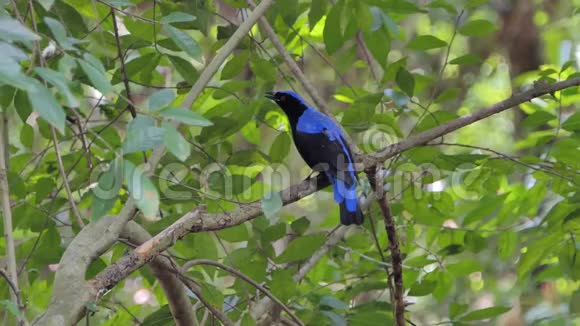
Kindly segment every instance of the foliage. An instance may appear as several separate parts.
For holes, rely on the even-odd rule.
[[[204,205],[208,212],[233,211],[239,202],[261,201],[263,215],[239,226],[186,236],[168,251],[179,261],[208,258],[229,265],[267,288],[308,324],[367,325],[382,324],[393,319],[383,258],[388,243],[378,204],[372,203],[363,227],[349,229],[344,240],[324,254],[300,283],[293,278],[306,260],[321,248],[340,219],[330,193],[324,190],[284,207],[278,191],[302,180],[310,173],[293,148],[285,116],[261,94],[274,89],[295,88],[305,94],[261,29],[256,26],[242,41],[191,108],[181,106],[192,84],[240,23],[247,6],[245,1],[118,1],[0,1],[0,107],[7,125],[10,163],[8,172],[20,286],[29,321],[38,316],[50,303],[55,268],[68,244],[81,228],[71,210],[50,131],[55,128],[67,180],[85,223],[119,213],[128,200],[134,200],[141,213],[134,219],[155,235],[184,214]],[[465,325],[515,314],[529,323],[544,321],[557,326],[580,315],[580,261],[577,257],[580,228],[580,112],[580,88],[574,87],[520,105],[521,122],[509,111],[464,128],[426,146],[416,147],[385,163],[390,202],[397,224],[403,256],[403,277],[410,321],[424,325],[447,321]],[[366,153],[491,105],[540,80],[548,83],[580,76],[571,48],[580,46],[578,0],[548,5],[537,2],[533,18],[543,42],[543,65],[514,77],[507,73],[510,63],[496,37],[501,28],[501,10],[482,0],[436,0],[422,6],[406,0],[311,0],[279,0],[265,15],[288,51],[320,93],[360,149]],[[149,269],[141,268],[99,301],[88,319],[91,324],[118,325],[140,319],[146,325],[172,324],[167,297]],[[257,293],[251,286],[214,267],[197,266],[186,273],[200,284],[207,301],[243,325],[256,324],[248,302]],[[118,242],[87,270],[87,280],[132,249]],[[163,145],[168,150],[153,176],[146,176],[145,159]],[[6,283],[0,285],[4,315],[19,315]],[[369,184],[360,174],[366,195],[372,197]]]

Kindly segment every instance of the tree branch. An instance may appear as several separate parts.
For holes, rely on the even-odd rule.
[[[297,273],[293,276],[293,280],[297,283],[301,282],[309,271],[317,264],[319,260],[327,254],[330,249],[343,239],[349,228],[341,226],[331,234],[326,241],[300,268]],[[270,298],[266,297],[261,300],[251,309],[251,313],[255,320],[257,321],[261,319],[265,321],[264,317],[274,308],[274,303]]]
[[[51,132],[54,145],[55,152],[58,165],[59,171],[63,180],[63,184],[65,188],[67,194],[68,200],[70,205],[77,222],[82,229],[85,225],[82,219],[76,203],[75,203],[71,189],[67,179],[67,175],[64,166],[60,152],[59,146],[58,145],[58,141],[55,129],[52,125],[51,128]]]
[[[289,307],[288,307],[265,288],[247,276],[233,268],[224,264],[217,262],[209,260],[203,259],[193,260],[186,263],[182,266],[182,271],[185,271],[190,268],[196,265],[208,265],[217,267],[226,271],[232,274],[236,277],[241,279],[249,283],[263,293],[282,308],[292,319],[297,325],[304,325],[300,319],[295,315]]]
[[[159,282],[167,298],[171,313],[177,326],[189,326],[193,325],[197,322],[194,310],[189,298],[181,281],[175,274],[175,268],[176,264],[169,258],[163,255],[159,255],[148,264],[152,272]],[[121,236],[127,239],[132,243],[138,245],[142,244],[151,239],[151,236],[142,226],[135,222],[129,221],[123,230]]]
[[[210,80],[227,58],[233,51],[240,41],[244,38],[254,25],[265,13],[268,8],[273,4],[273,0],[262,0],[258,6],[253,9],[253,10],[247,18],[232,35],[224,46],[202,72],[183,102],[182,101],[182,106],[189,109],[202,92]]]
[[[364,166],[369,167],[373,166],[373,163],[382,163],[387,159],[418,145],[423,145],[435,139],[490,116],[499,113],[535,98],[571,87],[580,85],[580,78],[573,78],[566,80],[557,82],[550,84],[539,82],[535,83],[533,87],[526,91],[516,94],[505,100],[470,114],[451,121],[407,139],[387,147],[363,158]]]
[[[80,232],[66,250],[58,266],[63,268],[56,273],[52,300],[46,312],[35,321],[39,325],[51,325],[74,324],[84,315],[86,304],[105,293],[109,287],[94,287],[94,281],[90,284],[84,281],[84,272],[90,263],[95,259],[118,238],[121,231],[129,220],[136,205],[134,199],[129,199],[117,217],[113,218],[102,218],[95,223],[91,223]],[[188,109],[195,101],[217,70],[255,23],[271,5],[274,0],[263,0],[258,6],[230,38],[202,73],[182,104]],[[150,175],[165,152],[165,146],[159,146],[152,154],[147,164],[146,175]],[[175,239],[164,239],[162,244],[156,254],[160,253],[174,243]],[[134,270],[151,260],[155,256],[151,255],[146,259],[140,259]],[[114,264],[101,273],[112,272],[119,264]],[[126,270],[114,278],[120,280],[127,276]],[[163,234],[172,236],[171,232],[161,232]],[[195,216],[186,214],[184,217],[194,218]],[[223,220],[219,219],[210,222],[215,223]],[[112,286],[117,283],[108,283]]]
[[[385,223],[385,227],[389,242],[389,248],[391,256],[394,284],[393,288],[395,293],[391,293],[392,303],[394,312],[395,322],[397,326],[405,326],[405,307],[403,295],[404,293],[402,273],[402,260],[396,228],[395,222],[390,209],[383,186],[383,179],[380,173],[376,173],[374,172],[368,172],[369,180],[374,180],[374,186],[376,199],[383,214]],[[390,282],[390,275],[387,275],[389,284]]]
[[[0,133],[0,181],[1,199],[3,222],[4,235],[6,246],[6,251],[8,270],[8,275],[7,280],[11,286],[12,290],[10,293],[11,300],[18,305],[21,315],[20,317],[16,317],[20,325],[28,324],[24,318],[26,312],[19,297],[20,292],[18,284],[17,264],[16,262],[15,245],[13,235],[13,223],[10,201],[10,190],[7,175],[7,163],[9,159],[9,151],[6,147],[9,143],[7,138],[3,138],[8,134],[5,131],[7,127],[6,120],[2,119],[1,123],[2,129]]]
[[[96,291],[101,292],[113,286],[132,272],[150,260],[157,254],[170,247],[179,239],[191,232],[215,231],[238,225],[262,215],[261,203],[257,201],[246,204],[242,204],[232,211],[223,213],[202,213],[198,211],[187,213],[168,228],[138,248],[128,256],[120,259],[95,277],[91,282]],[[462,117],[430,130],[424,132],[374,153],[362,156],[361,160],[367,169],[374,169],[377,163],[381,164],[387,159],[415,146],[427,143],[443,135],[499,112],[518,105],[533,98],[557,91],[568,87],[580,85],[580,77],[548,85],[540,84],[534,86],[534,88],[467,116]],[[280,193],[284,205],[294,202],[327,186],[329,181],[323,176],[316,177],[292,186]]]
[[[235,325],[222,311],[211,305],[211,303],[204,298],[199,287],[197,283],[196,283],[190,278],[182,274],[179,274],[182,281],[190,290],[197,297],[198,301],[202,303],[207,309],[209,311],[225,326],[233,326]],[[205,315],[201,324],[206,325],[205,319],[206,317]]]
[[[117,21],[116,20],[115,9],[111,6],[110,13],[112,19],[114,35],[116,43],[117,51],[120,62],[120,69],[128,101],[127,107],[131,114],[134,119],[137,115],[135,108],[133,104],[133,100],[132,95],[130,89],[129,81],[126,70],[124,56],[121,47],[120,39],[118,31]]]

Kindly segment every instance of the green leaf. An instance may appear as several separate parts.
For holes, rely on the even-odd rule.
[[[49,17],[45,17],[44,20],[45,24],[48,26],[57,42],[63,49],[68,50],[75,50],[73,43],[68,37],[67,39],[67,34],[64,26],[58,21],[54,19]]]
[[[187,124],[193,126],[200,126],[204,127],[213,125],[213,123],[197,113],[183,108],[170,107],[170,108],[164,110],[159,114],[163,117],[168,119],[172,119],[181,123]]]
[[[437,282],[428,280],[424,280],[420,283],[415,283],[411,288],[409,291],[408,295],[411,296],[425,296],[431,294],[435,289],[437,285]]]
[[[177,71],[185,81],[192,85],[197,81],[199,75],[197,71],[190,62],[180,57],[176,56],[167,55],[167,56]]]
[[[207,302],[221,311],[224,303],[224,296],[222,292],[217,288],[213,285],[208,283],[199,281],[198,283],[201,287],[201,294],[203,298],[206,298]]]
[[[53,95],[46,87],[36,80],[31,80],[27,94],[33,109],[35,111],[45,120],[59,130],[61,134],[64,134],[65,128],[65,113],[63,109],[56,100]]]
[[[11,57],[2,55],[0,58],[0,85],[3,84],[12,86],[18,88],[22,90],[26,90],[30,87],[31,79],[22,72],[20,64],[15,60]]]
[[[465,6],[466,9],[468,9],[476,7],[489,2],[489,0],[470,0]]]
[[[575,113],[566,119],[562,125],[562,128],[569,131],[575,131],[580,130],[580,112]]]
[[[128,125],[127,135],[123,144],[123,151],[125,154],[142,151],[155,148],[163,144],[165,131],[164,129],[156,127],[153,118],[146,116],[138,115],[135,119],[131,120]]]
[[[326,49],[329,54],[333,54],[335,52],[343,45],[344,41],[340,22],[342,14],[343,8],[343,2],[338,0],[338,3],[332,7],[330,11],[327,15],[323,31],[323,37]]]
[[[418,36],[409,42],[407,46],[410,49],[415,50],[419,50],[423,51],[447,46],[447,42],[444,41],[432,35],[422,35]]]
[[[292,222],[291,227],[293,231],[300,235],[303,235],[309,227],[311,223],[309,219],[305,217],[302,217]]]
[[[112,161],[107,171],[99,176],[97,186],[92,188],[91,219],[94,221],[108,213],[114,206],[119,194],[122,184],[123,165],[121,156]]]
[[[318,249],[323,245],[326,240],[326,236],[322,234],[310,234],[312,235],[307,235],[294,239],[287,247],[275,260],[278,264],[296,261],[303,260],[311,256]]]
[[[467,304],[463,304],[451,303],[449,307],[449,317],[452,321],[453,320],[458,316],[466,312],[469,307],[469,305]]]
[[[109,95],[115,92],[110,82],[107,78],[102,70],[87,61],[81,59],[77,59],[77,61],[88,78],[94,87],[98,90],[104,95]]]
[[[166,25],[164,28],[170,38],[174,41],[176,45],[194,59],[199,60],[201,59],[202,51],[197,43],[191,36],[184,32],[170,25]]]
[[[511,307],[503,307],[497,306],[499,307],[493,307],[477,310],[470,312],[461,318],[460,317],[460,321],[471,321],[487,319],[498,316],[507,312],[511,310]]]
[[[267,282],[272,292],[277,298],[283,302],[289,300],[292,296],[296,294],[297,290],[296,286],[296,282],[293,281],[291,269],[277,269],[272,272],[271,280]]]
[[[183,12],[177,11],[175,11],[161,18],[159,21],[163,23],[169,23],[186,22],[190,22],[194,21],[198,18],[194,16]]]
[[[68,85],[68,82],[65,76],[61,73],[50,69],[39,67],[35,67],[34,71],[45,80],[56,87],[63,96],[68,107],[76,108],[80,105],[78,100],[71,91]]]
[[[323,296],[319,303],[320,306],[330,307],[331,308],[339,310],[345,310],[348,308],[348,304],[335,297],[327,295]]]
[[[2,15],[0,18],[0,39],[8,41],[34,41],[42,39],[37,35],[28,29],[25,25],[21,24],[18,20],[12,18],[8,15]]]
[[[227,79],[231,79],[235,77],[241,73],[246,65],[247,64],[249,52],[248,51],[244,51],[240,53],[233,56],[225,65],[221,72],[220,76],[222,80]]]
[[[484,36],[494,32],[499,28],[494,24],[489,21],[485,20],[473,20],[468,22],[464,25],[458,30],[460,34],[467,36]]]
[[[435,103],[442,103],[455,99],[459,94],[461,90],[460,88],[447,88],[440,94],[439,94],[435,100]]]
[[[337,326],[347,326],[348,324],[344,317],[332,311],[324,310],[323,310],[319,313],[326,317],[331,321],[330,325]]]
[[[279,193],[277,192],[271,192],[262,198],[261,203],[262,209],[266,218],[271,218],[283,207],[283,203]]]
[[[500,235],[498,241],[498,255],[500,259],[506,259],[510,257],[513,253],[517,245],[518,241],[518,236],[516,232],[510,231],[503,231]]]
[[[454,59],[449,62],[449,64],[454,65],[466,65],[479,64],[483,61],[478,56],[471,54],[467,54],[462,56],[461,56]]]
[[[162,123],[162,127],[165,131],[164,143],[170,153],[171,153],[180,160],[183,161],[187,160],[191,153],[191,146],[181,134],[178,129],[171,124],[166,122]]]
[[[276,138],[272,144],[270,148],[269,156],[272,163],[282,163],[288,154],[290,150],[291,141],[289,135],[285,132],[281,132]]]
[[[262,241],[266,242],[266,243],[274,241],[279,239],[286,235],[286,224],[284,223],[278,223],[276,224],[271,226],[264,230],[262,234]]]
[[[428,4],[428,7],[433,8],[440,8],[444,9],[449,13],[453,15],[456,15],[457,13],[457,9],[452,5],[448,3],[444,0],[435,0]]]
[[[141,324],[141,326],[168,326],[173,325],[173,318],[172,313],[168,305],[166,304],[146,317]]]
[[[171,89],[163,89],[151,94],[148,100],[148,107],[150,112],[158,111],[166,107],[173,102],[175,98],[175,92]]]
[[[480,262],[476,260],[470,259],[465,259],[453,264],[449,264],[447,267],[447,270],[456,277],[470,274],[476,272],[480,271],[483,269]]]
[[[275,65],[270,61],[257,56],[252,56],[250,59],[250,67],[253,72],[260,78],[266,81],[275,81],[277,77],[277,71]]]
[[[553,120],[556,119],[556,116],[552,114],[545,111],[540,111],[535,112],[528,116],[523,120],[521,124],[526,127],[537,127],[547,123],[548,122]]]
[[[23,316],[21,312],[18,307],[17,303],[13,301],[4,299],[5,300],[0,300],[0,306],[4,306],[11,314],[17,318],[22,318]]]
[[[310,9],[308,15],[308,19],[310,30],[312,30],[315,26],[318,21],[323,17],[326,11],[327,4],[327,0],[312,0],[311,3]]]
[[[136,205],[146,218],[154,218],[157,214],[159,210],[159,194],[154,184],[145,174],[142,166],[135,167],[129,160],[123,160],[124,174],[124,179],[127,184],[130,195],[136,202]]]
[[[250,237],[247,228],[245,224],[241,224],[236,226],[224,229],[218,231],[217,234],[220,238],[224,240],[232,243],[239,242],[248,241]]]
[[[387,63],[387,57],[390,50],[390,45],[391,41],[388,34],[383,29],[379,29],[375,31],[364,31],[363,36],[369,50],[373,56],[381,66],[385,67]]]
[[[408,72],[405,68],[401,67],[398,71],[396,75],[396,80],[397,84],[401,89],[404,92],[410,97],[412,97],[414,92],[415,81],[411,73]]]
[[[537,266],[540,262],[548,253],[556,248],[557,243],[561,240],[562,234],[559,232],[553,232],[546,235],[527,247],[527,251],[523,254],[519,262],[518,271],[518,278],[522,279],[526,278],[532,269]]]

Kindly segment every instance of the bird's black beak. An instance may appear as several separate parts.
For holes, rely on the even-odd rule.
[[[267,98],[271,100],[275,100],[275,96],[273,95],[276,95],[272,92],[267,92],[263,95]]]

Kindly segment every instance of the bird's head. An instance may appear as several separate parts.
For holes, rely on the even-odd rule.
[[[280,91],[276,92],[269,92],[265,94],[265,97],[272,100],[290,117],[294,116],[299,117],[308,107],[304,100],[296,93],[292,91]]]

